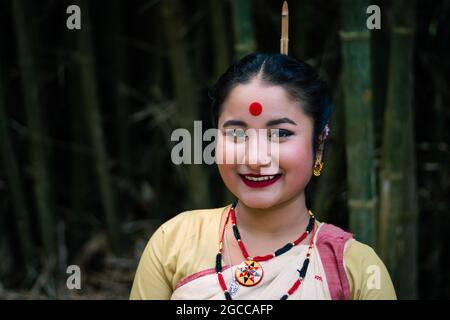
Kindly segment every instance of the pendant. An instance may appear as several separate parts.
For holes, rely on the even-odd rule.
[[[251,260],[246,260],[241,263],[237,268],[235,272],[235,277],[238,283],[244,286],[250,287],[258,284],[262,279],[263,275],[263,271],[262,267],[258,262]]]

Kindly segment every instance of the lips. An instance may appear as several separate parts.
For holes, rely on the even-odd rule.
[[[281,176],[281,174],[268,175],[248,174],[241,174],[238,176],[240,176],[244,183],[248,186],[252,188],[259,188],[266,187],[273,184],[278,181]]]

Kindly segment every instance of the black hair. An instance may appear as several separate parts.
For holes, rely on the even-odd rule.
[[[327,86],[317,73],[313,67],[303,61],[287,55],[276,53],[254,53],[248,55],[229,67],[227,71],[220,77],[210,92],[209,95],[212,100],[212,109],[213,125],[217,128],[222,106],[232,89],[241,84],[246,84],[259,75],[263,82],[270,85],[277,85],[283,87],[295,101],[300,101],[304,112],[313,119],[314,128],[313,137],[313,142],[314,154],[317,150],[318,146],[318,139],[328,122],[331,114],[331,103]]]

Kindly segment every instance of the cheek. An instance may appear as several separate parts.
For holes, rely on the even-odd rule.
[[[223,182],[227,188],[231,193],[236,194],[236,186],[239,182],[240,177],[236,174],[236,169],[234,165],[224,164],[217,164],[218,170]]]
[[[313,154],[311,145],[310,141],[306,139],[302,139],[295,143],[291,143],[291,144],[280,147],[280,167],[287,173],[286,178],[292,182],[302,184],[306,184],[311,177],[313,168]]]
[[[233,144],[220,134],[218,137],[216,151],[216,161],[219,172],[225,184],[228,186],[237,178],[235,173],[236,169],[236,161],[233,161],[234,156],[232,155],[236,153],[236,150],[233,150]],[[232,158],[227,159],[227,156]]]
[[[233,169],[229,167],[231,166],[229,165],[221,164],[217,164],[218,169],[221,176],[225,183],[231,179],[231,176],[233,172]]]

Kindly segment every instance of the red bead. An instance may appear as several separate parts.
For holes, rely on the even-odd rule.
[[[238,241],[238,244],[240,248],[242,253],[246,259],[250,256],[249,255],[242,241]]]
[[[227,288],[222,274],[220,273],[218,273],[218,277],[219,283],[221,287],[224,290],[222,291],[227,291]]]
[[[302,280],[298,279],[297,280],[288,292],[289,295],[291,295],[297,290],[301,283],[301,281]]]
[[[237,224],[236,223],[236,218],[235,213],[233,209],[231,209],[231,220],[233,225]]]
[[[274,256],[274,254],[267,254],[269,255],[262,256],[258,256],[253,258],[253,261],[261,262],[262,261],[266,261],[272,259]]]
[[[304,232],[298,239],[294,241],[294,244],[297,245],[301,242],[307,237],[308,233],[306,232]]]

